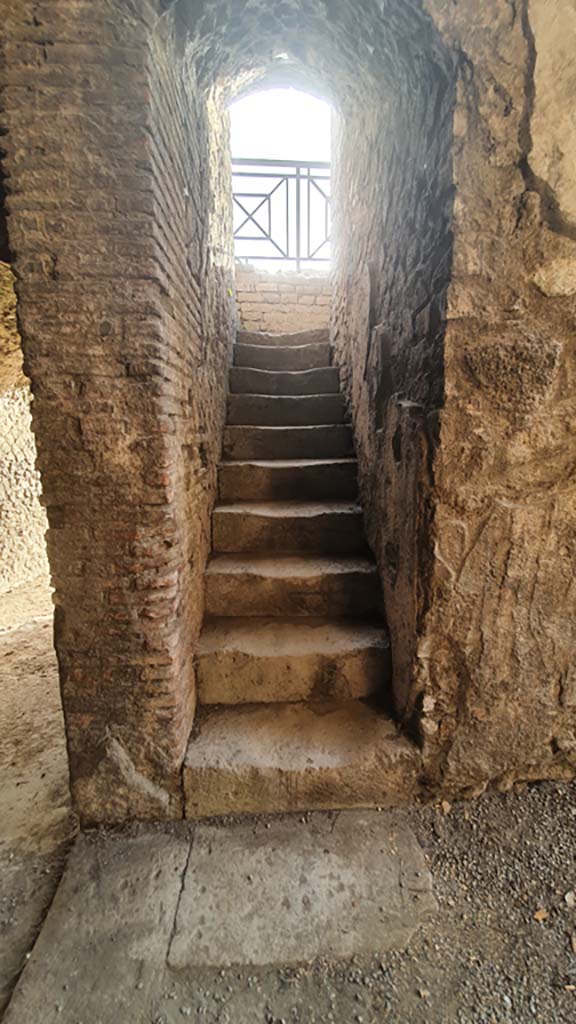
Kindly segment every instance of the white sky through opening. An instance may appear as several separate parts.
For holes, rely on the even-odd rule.
[[[233,159],[327,162],[331,161],[331,130],[332,110],[328,103],[305,92],[292,88],[276,88],[251,93],[230,105],[231,154]],[[270,202],[261,203],[257,197],[238,196],[243,208],[234,203],[234,229],[252,236],[253,241],[243,240],[236,234],[235,248],[237,256],[269,272],[296,268],[293,260],[278,259],[280,249],[293,256],[298,249],[325,257],[330,255],[329,243],[321,245],[326,236],[326,205],[318,188],[291,181],[275,190]],[[274,168],[259,167],[259,171],[268,172],[268,177],[248,176],[248,167],[239,167],[245,176],[233,174],[234,195],[239,191],[263,194],[273,189],[279,179],[274,178]],[[327,170],[314,169],[313,173],[325,176],[317,179],[317,185],[329,195],[330,184]],[[305,260],[300,268],[328,270],[328,263]],[[268,231],[281,248],[268,241],[258,240],[261,234]],[[246,220],[244,215],[260,205],[254,220]],[[300,221],[296,214],[296,193],[300,194]],[[301,223],[300,242],[296,242],[296,222]],[[289,203],[289,228],[286,219],[285,203]],[[288,173],[288,169],[280,168],[278,174]],[[263,259],[265,253],[276,259]]]
[[[331,108],[327,103],[307,93],[291,88],[278,88],[252,93],[230,105],[231,137],[231,150],[233,158],[246,158],[329,161],[331,157]]]

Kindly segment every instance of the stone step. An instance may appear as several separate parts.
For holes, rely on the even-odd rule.
[[[334,699],[343,700],[366,697],[389,687],[391,670],[389,639],[383,623],[311,618],[297,620],[241,617],[212,619],[206,622],[199,643],[196,673],[199,701],[204,704],[273,703]]]
[[[212,517],[213,540],[213,551],[220,553],[273,551],[287,553],[350,554],[367,553],[361,508],[356,503],[336,502],[303,502],[289,501],[264,503],[250,502],[216,506]]]
[[[330,347],[327,343],[313,344],[287,347],[236,344],[233,350],[233,361],[235,366],[246,367],[266,370],[297,371],[326,367],[330,367]]]
[[[296,332],[280,333],[273,333],[241,330],[237,334],[237,344],[271,347],[298,347],[308,344],[328,344],[330,339],[330,328],[326,327]]]
[[[220,555],[213,558],[208,565],[205,580],[206,613],[213,616],[237,615],[239,610],[245,616],[264,616],[269,615],[285,617],[309,616],[350,617],[382,614],[382,594],[376,564],[367,558],[302,556],[298,555],[257,555],[251,552],[245,555]]]
[[[343,424],[296,427],[231,426],[224,430],[223,458],[235,460],[256,459],[336,459],[349,457],[354,455],[352,432],[350,426]]]
[[[392,721],[379,711],[360,701],[343,701],[244,705],[202,709],[198,714],[184,763],[185,816],[189,818],[246,813],[268,813],[353,807],[392,806],[415,799],[418,792],[421,760],[416,746],[400,734]]]
[[[344,422],[346,418],[346,408],[343,395],[339,394],[296,396],[238,395],[233,394],[228,396],[227,405],[227,424],[232,425],[296,426],[317,425],[324,425]]]
[[[339,372],[336,366],[297,371],[270,371],[237,366],[231,368],[229,372],[230,393],[235,394],[287,395],[334,394],[339,393]]]
[[[221,463],[218,472],[219,499],[224,502],[259,500],[291,500],[296,494],[302,499],[341,499],[355,500],[358,494],[357,475],[357,463],[354,458],[325,460],[274,460],[230,461]]]

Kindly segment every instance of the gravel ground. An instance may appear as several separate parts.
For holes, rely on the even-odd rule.
[[[411,826],[428,854],[440,910],[415,936],[407,951],[345,963],[318,962],[305,967],[167,972],[149,1019],[121,1024],[178,1024],[187,1019],[208,1024],[528,1024],[573,1024],[576,1020],[576,785],[543,783],[504,794],[490,794],[475,802],[382,813]],[[66,787],[66,761],[50,621],[45,586],[0,599],[0,621],[6,628],[0,639],[2,730],[0,812],[0,1005],[26,958],[56,886],[74,830]]]

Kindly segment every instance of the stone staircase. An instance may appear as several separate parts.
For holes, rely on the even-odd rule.
[[[240,333],[235,346],[217,504],[213,514],[213,553],[206,572],[206,613],[197,662],[199,708],[184,767],[186,816],[388,804],[408,798],[416,785],[418,754],[381,709],[381,699],[389,683],[390,661],[378,573],[366,543],[358,497],[353,441],[326,330],[286,335]]]

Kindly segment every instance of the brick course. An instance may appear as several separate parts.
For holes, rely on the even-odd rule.
[[[239,323],[243,329],[279,333],[320,328],[329,325],[331,290],[330,278],[327,272],[298,273],[293,271],[270,273],[249,264],[237,263],[235,269],[236,295]]]

